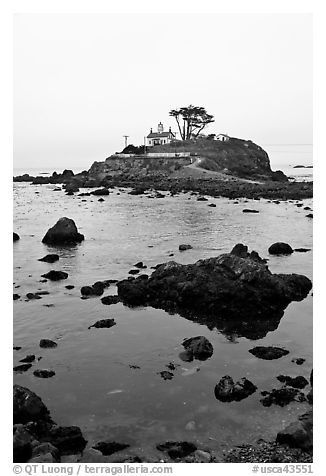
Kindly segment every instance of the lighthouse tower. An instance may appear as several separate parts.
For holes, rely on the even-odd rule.
[[[158,125],[158,133],[163,133],[164,131],[163,124],[160,122]]]

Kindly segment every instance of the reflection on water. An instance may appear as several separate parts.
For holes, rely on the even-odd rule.
[[[65,196],[62,192],[53,192],[53,186],[34,186],[27,184],[14,184],[15,208],[14,229],[22,238],[14,244],[14,292],[21,295],[22,299],[14,302],[14,345],[22,346],[21,350],[14,353],[14,365],[29,352],[43,358],[24,374],[14,375],[15,382],[29,387],[42,397],[58,423],[79,425],[90,443],[108,436],[149,451],[154,447],[153,443],[165,440],[184,439],[200,442],[211,448],[254,441],[258,438],[272,438],[279,429],[305,410],[306,403],[294,403],[284,408],[264,408],[260,402],[260,391],[280,386],[275,377],[280,374],[309,377],[312,361],[312,297],[290,304],[281,319],[256,322],[255,327],[227,320],[199,323],[189,316],[171,315],[161,310],[146,308],[129,309],[120,304],[105,307],[98,298],[81,300],[80,287],[105,279],[123,279],[136,262],[143,261],[147,268],[141,271],[150,274],[152,266],[172,259],[184,264],[230,251],[236,243],[242,242],[266,257],[269,245],[276,241],[286,241],[294,248],[301,247],[312,248],[312,222],[306,218],[306,211],[289,202],[278,205],[263,200],[236,204],[227,199],[211,199],[207,202],[199,202],[189,194],[152,200],[142,196],[132,196],[116,190],[101,203],[94,197]],[[73,218],[86,241],[72,248],[46,246],[40,242],[44,234],[62,216]],[[257,392],[240,402],[228,403],[218,402],[214,395],[214,387],[221,377],[228,374],[235,380],[246,377],[259,387]],[[287,257],[269,257],[269,266],[272,272],[299,273],[312,277],[312,253],[295,253]],[[197,335],[206,336],[214,347],[213,357],[204,362],[183,362],[179,357],[183,339]],[[291,354],[276,361],[266,361],[255,358],[248,351],[252,346],[252,338],[256,345],[283,345]],[[69,273],[68,280],[42,283],[41,275],[52,269],[59,269]],[[96,320],[114,317],[117,325],[109,329],[88,329]],[[36,379],[32,373],[35,368],[55,369],[56,375],[50,379]],[[36,301],[24,301],[24,295],[38,290],[45,290],[51,293]],[[59,346],[55,349],[40,349],[38,343],[41,338],[55,339]],[[177,365],[171,380],[163,380],[159,374],[172,362]],[[58,253],[61,259],[52,265],[37,260],[48,253]],[[179,243],[190,243],[194,248],[185,252],[178,252]],[[293,357],[302,357],[307,360],[301,367],[290,361]],[[260,214],[243,214],[241,209],[252,207],[259,210]],[[112,284],[105,294],[116,294],[116,287]],[[215,202],[216,208],[207,207],[210,202]],[[67,290],[65,285],[74,285],[75,289]],[[311,201],[306,199],[305,204],[311,206]]]

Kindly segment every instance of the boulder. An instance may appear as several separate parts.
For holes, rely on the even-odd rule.
[[[292,248],[289,244],[281,242],[278,242],[271,245],[268,250],[269,254],[276,255],[288,255],[293,253],[293,249]]]
[[[257,387],[251,382],[248,379],[244,378],[241,379],[235,383],[231,377],[227,375],[221,378],[221,379],[215,387],[215,391],[214,391],[216,399],[217,399],[223,402],[240,401],[246,398],[257,390]]]
[[[146,305],[189,316],[200,317],[213,321],[223,319],[225,323],[232,319],[238,319],[244,322],[245,318],[254,321],[258,319],[267,321],[273,319],[281,319],[284,310],[291,301],[300,301],[307,296],[312,287],[312,283],[307,277],[296,274],[272,274],[257,253],[242,252],[239,257],[239,250],[245,245],[238,245],[235,252],[223,254],[215,258],[200,260],[193,264],[183,265],[171,261],[159,266],[147,280],[140,277],[133,280],[124,280],[117,283],[118,294],[123,303],[130,306]]]
[[[66,285],[65,288],[69,290],[75,289],[73,288],[76,286],[73,285]]]
[[[105,305],[110,305],[118,303],[120,300],[119,296],[115,295],[109,295],[107,296],[103,296],[105,297],[101,298],[101,302]]]
[[[261,359],[268,360],[273,360],[278,359],[290,353],[286,350],[282,348],[270,346],[258,346],[251,349],[250,348],[249,352],[256,357]]]
[[[28,370],[32,367],[32,364],[28,363],[26,363],[14,367],[13,370],[14,372],[18,373],[22,373],[27,371]]]
[[[52,245],[59,245],[74,244],[79,243],[84,240],[84,235],[80,234],[77,229],[75,222],[71,219],[66,217],[61,217],[53,227],[49,229],[43,238],[41,242]]]
[[[199,336],[190,338],[184,340],[182,344],[186,351],[189,356],[191,356],[191,360],[195,359],[202,360],[206,360],[213,355],[213,347],[209,340],[203,336]]]
[[[20,237],[17,233],[13,232],[13,241],[17,241],[21,238]]]
[[[83,286],[81,289],[81,294],[84,296],[98,296],[102,295],[106,286],[106,284],[100,281],[99,281],[90,286]]]
[[[312,410],[298,417],[298,420],[288,425],[285,429],[280,431],[277,435],[276,440],[279,444],[285,444],[293,448],[300,448],[304,450],[308,450],[312,448],[313,444],[313,415]]]
[[[263,405],[267,407],[271,406],[273,404],[283,407],[288,404],[294,401],[301,402],[306,400],[304,394],[297,389],[285,386],[279,389],[274,389],[270,392],[266,391],[261,392],[264,398],[260,400]]]
[[[39,261],[50,263],[53,263],[59,260],[59,255],[55,254],[49,254],[38,260]]]
[[[81,452],[85,447],[87,443],[83,436],[79,427],[75,426],[62,427],[60,426],[54,425],[47,431],[45,435],[41,437],[41,442],[50,442],[53,446],[57,448],[61,454],[73,454]]]
[[[31,421],[35,422],[39,420],[49,420],[49,412],[39,396],[38,397],[35,393],[28,389],[19,385],[14,385],[13,390],[13,419],[14,423],[26,423]]]
[[[24,463],[30,459],[32,455],[32,445],[34,438],[26,429],[23,425],[19,424],[20,425],[14,425],[13,444],[13,463]]]
[[[47,273],[40,276],[43,277],[52,281],[56,281],[66,279],[68,278],[68,273],[61,271],[52,270]]]
[[[20,297],[20,295],[16,293],[14,293],[13,296],[13,300],[18,300]]]
[[[35,360],[35,356],[34,354],[30,354],[28,355],[24,358],[20,360],[20,362],[29,363],[34,362]]]

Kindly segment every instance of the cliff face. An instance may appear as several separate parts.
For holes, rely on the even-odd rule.
[[[189,165],[191,162],[191,158],[133,158],[135,157],[117,158],[113,156],[108,158],[103,162],[94,162],[89,171],[89,176],[102,179],[109,175],[111,176],[122,175],[126,178],[144,177],[148,175],[153,176],[157,175],[162,176],[168,176],[185,166]]]

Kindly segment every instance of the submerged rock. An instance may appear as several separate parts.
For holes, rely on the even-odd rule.
[[[61,271],[52,270],[47,273],[40,276],[43,277],[52,281],[56,281],[66,279],[68,278],[68,273]]]
[[[77,229],[75,222],[71,219],[66,217],[61,217],[53,227],[49,229],[45,235],[42,240],[43,243],[54,245],[59,245],[74,244],[79,243],[84,240],[84,235],[80,234]]]
[[[175,375],[171,372],[169,371],[164,371],[166,370],[159,372],[158,374],[165,380],[171,380],[174,376]]]
[[[167,452],[167,453],[172,460],[176,459],[183,458],[189,455],[197,450],[197,447],[192,443],[184,441],[182,442],[174,442],[168,441],[168,442],[161,444],[159,444],[156,446],[159,451]]]
[[[223,254],[215,258],[200,260],[193,264],[183,265],[170,261],[158,267],[148,279],[123,280],[117,283],[118,294],[124,304],[132,306],[147,305],[173,312],[178,312],[183,315],[188,314],[198,318],[202,317],[210,317],[210,321],[223,319],[227,321],[238,318],[243,322],[249,319],[251,329],[256,319],[267,320],[281,318],[284,310],[291,301],[300,301],[307,296],[312,287],[311,281],[307,277],[296,274],[272,274],[257,253],[248,253],[247,248],[240,244],[246,251],[239,256],[239,244],[234,252]]]
[[[90,329],[93,327],[96,328],[110,328],[117,324],[116,323],[114,319],[105,319],[97,321],[92,325],[87,328]]]
[[[258,346],[251,349],[250,348],[249,352],[256,357],[259,358],[266,360],[271,360],[278,359],[290,353],[286,350],[282,348],[271,346]]]
[[[189,356],[191,356],[191,360],[195,359],[202,360],[206,360],[213,355],[213,347],[209,340],[203,336],[199,336],[190,338],[184,340],[182,344],[186,351]]]
[[[101,452],[103,456],[108,456],[114,453],[125,449],[129,447],[130,446],[129,444],[114,442],[116,441],[101,441],[97,443],[91,448],[93,448]]]
[[[223,402],[240,401],[246,398],[257,390],[257,387],[251,382],[248,379],[244,378],[241,379],[235,383],[231,377],[227,375],[221,378],[221,379],[215,387],[215,391],[214,391],[216,399],[217,399]]]
[[[39,261],[50,263],[53,263],[59,260],[59,255],[55,254],[49,254],[38,260]]]
[[[292,248],[289,244],[281,242],[278,242],[271,245],[268,250],[269,254],[276,255],[288,255],[293,253],[293,249]]]
[[[306,378],[302,376],[293,377],[282,375],[277,376],[277,378],[281,383],[285,383],[285,385],[293,387],[298,389],[302,389],[306,387],[309,383],[307,379]]]
[[[290,424],[282,431],[278,432],[276,440],[279,444],[285,444],[293,448],[300,448],[304,450],[312,449],[313,444],[313,414],[311,410],[299,417],[297,421]]]

